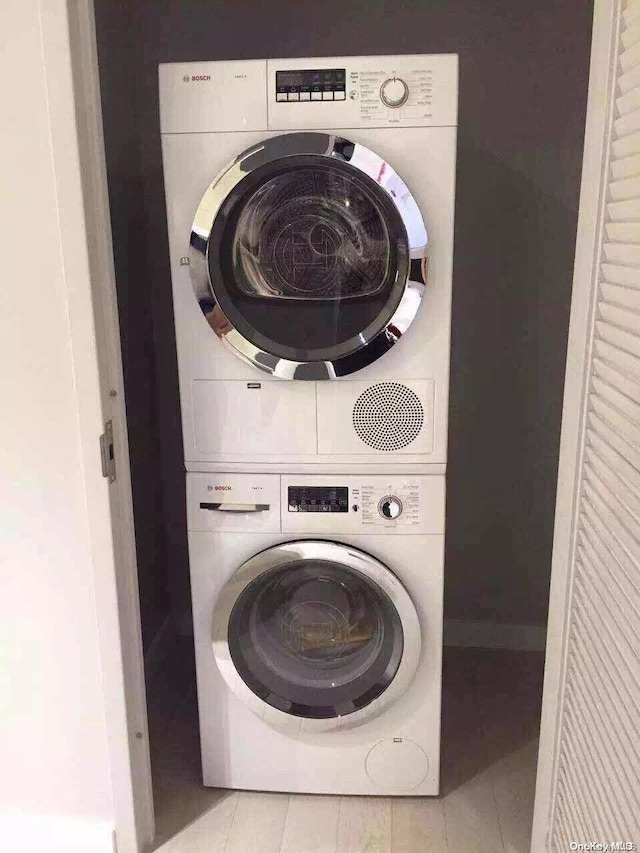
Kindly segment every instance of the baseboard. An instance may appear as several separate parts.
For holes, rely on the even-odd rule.
[[[0,837],[2,841],[2,849],[9,851],[27,851],[36,853],[116,853],[115,835],[114,826],[106,821],[24,814],[0,816]]]
[[[444,620],[444,646],[535,651],[544,651],[546,643],[546,626],[489,622],[484,621]]]
[[[148,684],[161,667],[163,662],[167,659],[169,649],[175,638],[176,630],[172,614],[170,612],[166,617],[150,643],[144,655],[144,661],[145,677]]]

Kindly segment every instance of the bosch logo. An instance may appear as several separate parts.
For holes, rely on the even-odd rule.
[[[185,82],[192,81],[197,82],[210,81],[212,76],[208,75],[191,75],[191,77],[185,74],[184,80]]]
[[[216,485],[215,488],[216,491],[229,491],[231,490],[231,486],[227,485]]]
[[[190,79],[191,79],[189,75],[184,75],[183,78],[183,80],[185,83],[190,81]]]

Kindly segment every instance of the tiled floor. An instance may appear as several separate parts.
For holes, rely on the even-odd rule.
[[[543,663],[543,654],[501,651],[445,649],[444,671],[442,751],[442,795],[437,798],[379,798],[315,796],[234,792],[201,787],[195,691],[188,642],[170,677],[161,679],[150,690],[150,723],[155,790],[157,834],[155,853],[426,853],[448,851],[452,853],[528,853],[533,805]]]

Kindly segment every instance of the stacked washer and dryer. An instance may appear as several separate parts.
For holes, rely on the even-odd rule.
[[[192,598],[204,784],[221,787],[313,793],[426,795],[438,793],[439,771],[445,487],[457,101],[457,58],[453,54],[164,64],[159,69],[162,138],[184,441]]]

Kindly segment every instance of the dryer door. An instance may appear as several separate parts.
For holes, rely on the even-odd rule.
[[[415,672],[420,654],[420,628],[417,614],[410,597],[396,576],[376,559],[349,546],[323,541],[297,541],[272,547],[248,560],[224,586],[213,617],[213,649],[217,663],[229,687],[260,716],[283,728],[300,730],[315,731],[355,725],[375,716],[405,692]]]
[[[367,148],[336,136],[318,133],[291,133],[271,138],[245,152],[212,182],[199,205],[192,228],[190,258],[192,282],[201,307],[213,331],[246,360],[265,371],[284,378],[324,379],[352,373],[384,354],[408,328],[419,307],[426,279],[427,235],[422,216],[407,186],[387,163]]]

